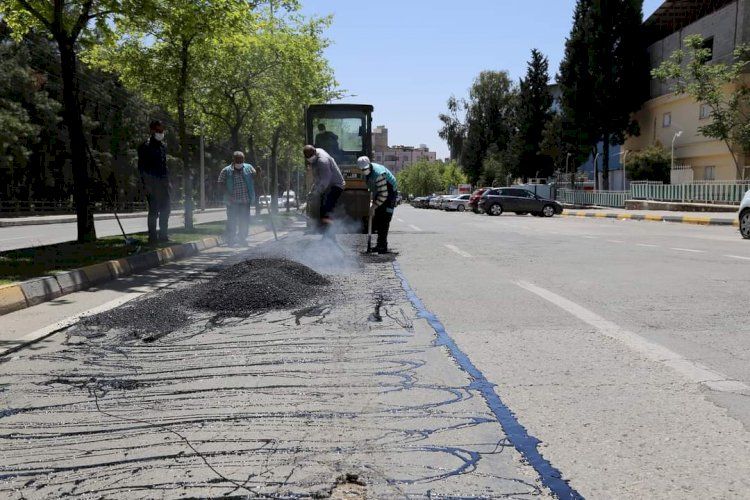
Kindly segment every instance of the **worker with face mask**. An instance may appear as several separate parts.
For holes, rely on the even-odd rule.
[[[332,222],[331,215],[344,189],[345,183],[343,176],[335,160],[324,150],[307,144],[303,149],[303,153],[306,162],[312,171],[314,185],[309,195],[311,198],[315,197],[320,200],[320,221],[323,227],[324,235],[333,236],[329,229]]]
[[[240,151],[234,151],[233,156],[233,162],[222,169],[217,182],[224,188],[224,196],[227,212],[226,232],[225,236],[227,244],[233,246],[247,246],[247,238],[249,233],[250,215],[250,208],[255,200],[254,176],[257,171],[252,165],[244,162],[244,154]]]
[[[148,244],[164,243],[168,242],[168,225],[171,206],[169,174],[167,163],[167,155],[165,141],[165,128],[161,121],[155,120],[150,123],[150,136],[148,140],[138,146],[138,170],[147,197],[148,207],[147,225],[148,229]],[[157,219],[158,220],[159,230],[157,234]]]
[[[397,202],[398,194],[396,178],[385,166],[371,162],[368,156],[358,157],[357,164],[365,177],[366,182],[371,195],[370,216],[372,220],[372,230],[377,233],[377,244],[373,250],[380,254],[387,253],[388,249],[387,241],[390,224]]]

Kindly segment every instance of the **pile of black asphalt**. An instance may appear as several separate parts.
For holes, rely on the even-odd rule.
[[[221,317],[244,317],[276,309],[286,309],[301,305],[325,293],[330,283],[329,279],[304,265],[286,258],[252,258],[222,269],[214,275],[203,279],[186,281],[181,288],[166,292],[150,293],[132,302],[106,312],[84,318],[71,333],[91,338],[104,335],[108,332],[116,332],[127,337],[150,342],[191,323],[197,315],[208,313]]]
[[[330,282],[327,278],[304,265],[294,261],[282,258],[259,258],[244,261],[222,270],[213,279],[201,286],[193,303],[199,309],[230,316],[243,316],[257,312],[275,309],[283,309],[299,305],[318,295]]]

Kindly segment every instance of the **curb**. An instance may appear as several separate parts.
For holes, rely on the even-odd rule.
[[[682,223],[686,224],[703,225],[739,226],[738,220],[734,218],[724,218],[691,216],[665,216],[653,214],[608,213],[578,211],[565,209],[562,216],[575,217],[585,217],[602,218],[622,220],[648,221]]]
[[[109,281],[196,255],[204,250],[218,246],[224,243],[223,237],[208,237],[203,239],[153,250],[145,253],[99,263],[72,270],[8,285],[0,286],[0,316],[37,305],[71,293],[78,292]],[[262,230],[251,235],[266,232]]]
[[[73,215],[69,217],[54,219],[45,219],[44,216],[38,216],[38,219],[20,218],[18,220],[6,219],[0,220],[0,227],[11,227],[68,223],[73,223],[77,222],[77,216]],[[131,213],[118,214],[119,219],[140,218],[147,216],[145,212]],[[113,220],[117,218],[112,214],[95,214],[94,221]],[[224,208],[208,208],[202,211],[196,209],[193,214],[210,213],[227,210]],[[180,215],[185,212],[182,210],[176,210],[170,213],[173,215]]]

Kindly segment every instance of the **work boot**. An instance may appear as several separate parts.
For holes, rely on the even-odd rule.
[[[388,253],[387,247],[381,247],[377,246],[372,249],[372,252],[376,252],[379,254],[384,254]]]

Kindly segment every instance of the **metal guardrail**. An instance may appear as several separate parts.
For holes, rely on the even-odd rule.
[[[557,189],[557,193],[556,200],[577,205],[588,205],[603,206],[617,208],[625,208],[625,199],[628,199],[630,191],[588,191],[565,189]]]

